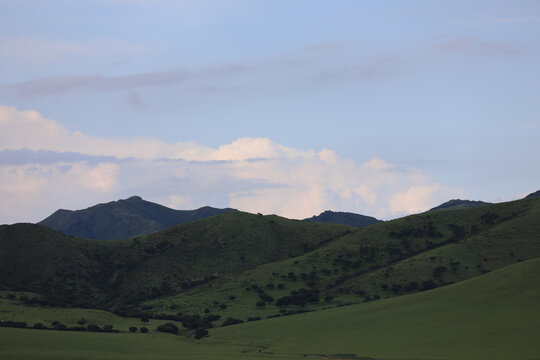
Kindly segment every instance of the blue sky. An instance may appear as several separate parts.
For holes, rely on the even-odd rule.
[[[387,219],[421,211],[454,197],[494,201],[513,200],[540,188],[540,117],[540,1],[178,1],[158,0],[32,1],[0,0],[0,199],[0,223],[40,220],[58,208],[79,208],[136,194],[177,209],[209,205],[302,218],[329,209],[362,213]]]

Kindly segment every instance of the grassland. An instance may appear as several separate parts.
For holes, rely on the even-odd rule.
[[[539,359],[540,355],[540,289],[540,258],[514,264],[462,282],[424,292],[356,305],[212,329],[210,337],[197,341],[165,334],[99,334],[0,328],[0,357],[10,359],[246,359],[270,358],[274,359],[323,358],[362,359],[475,360]]]
[[[300,256],[262,265],[238,274],[226,276],[170,297],[162,297],[142,303],[160,312],[174,312],[201,313],[206,309],[223,316],[243,319],[281,315],[302,311],[319,310],[352,303],[359,303],[414,293],[432,287],[440,287],[474,277],[520,261],[540,257],[540,202],[538,198],[453,211],[436,211],[373,225],[348,234]],[[275,302],[269,301],[262,307],[255,306],[261,299],[254,285],[276,300],[302,288],[319,290],[319,301],[301,306],[276,306]],[[222,304],[226,305],[227,309],[219,309]]]

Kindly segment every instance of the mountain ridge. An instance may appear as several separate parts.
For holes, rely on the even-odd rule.
[[[353,226],[358,227],[363,227],[381,222],[382,221],[373,217],[349,212],[344,212],[327,210],[318,215],[315,215],[310,218],[303,219],[302,221],[309,222],[318,222],[340,224]]]
[[[94,205],[82,210],[72,210],[60,209],[36,224],[47,226],[65,234],[83,238],[106,240],[119,240],[148,234],[159,231],[171,226],[194,221],[228,212],[238,211],[230,208],[220,209],[206,206],[193,210],[176,210],[145,200],[138,196],[133,196],[128,198]]]

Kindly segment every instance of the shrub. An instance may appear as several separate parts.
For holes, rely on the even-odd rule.
[[[160,332],[172,333],[173,334],[178,334],[179,329],[178,328],[175,324],[171,323],[164,323],[166,324],[159,325],[156,330]]]
[[[332,300],[333,300],[334,297],[330,295],[326,295],[328,296],[324,296],[326,297],[324,298],[326,302],[328,302]]]
[[[105,325],[102,330],[104,332],[113,332],[113,326],[111,325]]]
[[[8,321],[0,321],[0,327],[7,327],[22,328],[26,328],[27,325],[26,322]]]
[[[221,307],[219,308],[223,310],[227,309],[227,306],[224,304],[222,304],[218,307]]]
[[[195,332],[195,336],[194,334],[195,339],[199,339],[203,337],[208,336],[208,331],[206,329],[202,328],[198,328]]]
[[[222,326],[227,326],[236,324],[243,323],[243,320],[237,319],[235,319],[231,317],[228,317],[222,324]]]
[[[34,329],[49,329],[41,323],[35,323],[33,326]]]
[[[258,307],[261,308],[261,307],[265,307],[266,305],[267,304],[263,301],[261,300],[259,301],[255,304],[257,308]]]
[[[87,331],[86,327],[82,326],[72,326],[74,327],[69,327],[65,330],[70,331]]]
[[[132,325],[129,329],[130,332],[133,333],[137,332],[138,328],[137,330],[137,327],[133,326]]]
[[[140,333],[147,333],[148,331],[149,330],[145,327],[142,327],[139,329]]]
[[[53,329],[56,330],[67,330],[67,326],[57,321],[55,321],[51,324],[53,325]]]
[[[432,280],[426,280],[428,281],[423,281],[421,285],[419,290],[422,291],[424,291],[432,289],[437,287],[434,281]]]
[[[446,270],[447,272],[447,268],[443,266],[439,266],[434,269],[433,276],[435,278],[439,278]]]
[[[94,324],[91,324],[87,326],[87,330],[91,332],[100,332],[101,330],[101,329],[98,325]]]

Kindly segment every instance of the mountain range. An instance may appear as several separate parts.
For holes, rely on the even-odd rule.
[[[76,331],[88,331],[79,324],[97,324],[102,328],[111,324],[127,335],[142,324],[161,341],[158,324],[165,322],[178,327],[173,333],[196,339],[210,335],[198,348],[195,342],[166,345],[177,352],[187,347],[201,358],[214,359],[244,357],[260,358],[271,355],[278,359],[300,357],[355,360],[362,359],[531,359],[539,348],[534,340],[538,332],[538,260],[540,256],[540,197],[532,196],[521,200],[440,211],[431,211],[362,227],[331,223],[291,220],[277,216],[231,211],[176,225],[149,234],[113,241],[85,239],[65,234],[39,224],[0,225],[0,355],[28,336],[25,329],[4,330],[4,326],[20,325],[32,320],[38,328],[58,328],[58,319]],[[29,347],[38,354],[21,357],[34,360],[47,352],[52,358],[62,353],[66,359],[80,353],[88,340],[100,350],[102,340],[112,349],[116,340],[105,335],[97,340],[89,334],[81,334],[80,345],[70,353],[64,352],[71,335],[51,334],[42,348]],[[146,343],[154,352],[143,358],[175,358],[160,347]],[[124,338],[130,349],[139,349],[136,344],[144,338]],[[146,203],[139,197],[113,203]],[[57,350],[49,350],[53,341],[58,341]],[[123,348],[115,351],[122,354],[134,351]],[[25,346],[14,353],[25,354]],[[447,344],[467,344],[457,348]],[[111,353],[109,358],[121,358]]]

